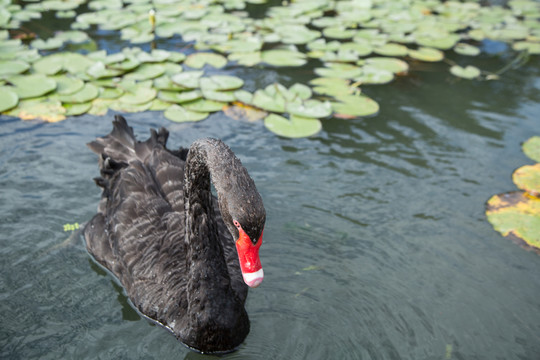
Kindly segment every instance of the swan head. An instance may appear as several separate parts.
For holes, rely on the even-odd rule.
[[[238,238],[235,243],[239,258],[240,267],[242,272],[244,282],[249,286],[253,288],[257,287],[263,282],[264,274],[259,256],[259,249],[262,243],[263,234],[261,229],[260,235],[256,236],[254,242],[243,228],[239,221],[233,220],[234,225],[238,231]]]

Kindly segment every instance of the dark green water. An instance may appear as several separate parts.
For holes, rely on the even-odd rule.
[[[266,130],[261,123],[247,124],[216,114],[203,122],[183,125],[171,123],[158,112],[126,115],[141,140],[147,136],[149,127],[166,126],[170,131],[170,147],[187,146],[196,138],[208,136],[221,137],[237,153],[251,173],[264,200],[268,216],[261,256],[266,276],[262,286],[250,292],[247,305],[253,329],[241,348],[223,359],[540,359],[540,257],[499,236],[485,219],[484,202],[493,194],[515,190],[510,175],[515,168],[532,162],[521,153],[520,144],[533,135],[540,135],[540,67],[537,56],[527,65],[509,72],[498,82],[459,81],[433,67],[413,71],[410,76],[381,87],[366,87],[364,91],[382,105],[380,115],[367,119],[325,121],[323,131],[313,138],[294,140],[280,138]],[[64,230],[64,224],[83,224],[94,215],[100,192],[91,179],[98,174],[96,157],[86,148],[85,143],[110,131],[113,112],[104,117],[82,116],[51,125],[0,116],[0,359],[211,359],[189,351],[165,330],[139,317],[112,278],[92,263],[78,234]],[[250,77],[253,88],[275,81],[276,73],[250,70],[239,74]],[[485,58],[485,67],[494,71],[507,63],[507,59]],[[76,236],[71,245],[62,244],[72,235]]]

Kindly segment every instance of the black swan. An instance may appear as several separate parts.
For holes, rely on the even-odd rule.
[[[266,215],[262,200],[248,172],[227,145],[220,140],[208,138],[195,141],[188,150],[171,151],[166,148],[168,133],[167,129],[151,130],[151,137],[144,142],[136,141],[133,130],[122,116],[116,116],[111,133],[87,144],[98,155],[101,177],[94,179],[103,190],[97,213],[83,230],[88,252],[102,265],[118,278],[134,306],[145,316],[169,329],[184,345],[204,353],[219,353],[233,351],[244,341],[250,329],[249,319],[244,307],[248,286],[257,287],[264,277],[258,253],[261,245]],[[211,193],[211,180],[217,193],[217,199]]]

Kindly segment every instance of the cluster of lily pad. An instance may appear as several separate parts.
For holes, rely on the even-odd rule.
[[[522,147],[524,153],[536,163],[532,165],[525,165],[515,170],[512,176],[513,182],[521,190],[503,194],[495,195],[488,200],[486,213],[488,221],[492,224],[494,228],[504,236],[510,238],[535,250],[540,254],[540,136],[534,136],[525,142]]]
[[[0,93],[6,95],[0,102],[0,110],[24,118],[42,118],[50,121],[81,113],[102,114],[108,109],[122,111],[166,110],[165,117],[177,121],[195,121],[235,104],[252,113],[259,110],[268,112],[264,125],[280,135],[294,137],[315,133],[322,126],[319,119],[332,116],[350,118],[375,114],[380,106],[359,90],[362,85],[385,84],[408,72],[410,62],[444,60],[448,49],[466,57],[481,54],[481,42],[487,39],[509,43],[516,51],[540,54],[540,4],[534,1],[510,0],[507,6],[482,6],[474,1],[465,2],[428,0],[359,0],[345,1],[323,0],[300,0],[266,8],[265,18],[251,18],[246,5],[263,6],[264,0],[98,0],[50,0],[28,3],[24,7],[9,0],[0,0],[0,28],[11,29],[0,33]],[[300,86],[288,89],[278,84],[271,84],[248,97],[242,88],[243,82],[222,70],[220,75],[205,76],[205,70],[225,69],[228,64],[265,67],[301,67],[309,62],[314,65],[313,78],[309,83],[310,97],[305,99],[307,84],[301,95],[295,92]],[[116,54],[94,51],[86,55],[62,52],[42,57],[40,51],[64,50],[72,44],[84,44],[93,40],[83,31],[97,28],[103,32],[119,32],[122,40],[137,44],[176,37],[192,44],[199,52],[187,56],[181,52],[158,50],[145,52],[137,48],[130,48]],[[22,23],[39,18],[44,11],[54,11],[57,17],[72,18],[71,30],[58,32],[48,39],[36,38],[27,45],[12,36]],[[496,78],[472,65],[451,63],[450,73],[461,78]],[[55,109],[56,115],[43,115],[39,109]],[[25,93],[25,87],[38,83],[30,93]],[[272,106],[261,104],[261,98],[273,102]]]

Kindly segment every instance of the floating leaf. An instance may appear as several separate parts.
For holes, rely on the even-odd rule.
[[[5,61],[0,61],[0,78],[6,77],[7,76],[20,74],[25,72],[29,69],[30,65],[27,63],[23,61],[19,60],[9,60]]]
[[[110,68],[106,67],[106,66],[103,62],[99,61],[97,61],[87,69],[86,73],[92,77],[93,78],[98,79],[114,77],[118,76],[124,73],[124,71],[122,70]]]
[[[269,50],[261,52],[261,57],[262,61],[270,65],[277,66],[282,66],[286,67],[288,66],[293,67],[302,66],[307,63],[306,55],[302,53],[297,51],[277,49],[278,50]]]
[[[212,112],[220,111],[223,107],[227,105],[226,103],[218,101],[203,99],[199,99],[194,101],[181,104],[184,108],[190,111],[201,112],[205,113]]]
[[[126,91],[122,96],[118,98],[119,102],[130,104],[145,104],[150,102],[156,97],[157,93],[155,89],[142,86],[135,86]]]
[[[316,68],[315,73],[323,77],[334,78],[351,79],[358,76],[362,75],[362,69],[356,66],[350,64],[330,63],[326,67],[322,68]]]
[[[132,113],[139,112],[143,112],[149,110],[152,105],[153,101],[150,101],[146,103],[138,104],[131,104],[129,103],[116,100],[112,100],[111,104],[110,105],[110,109],[121,112]]]
[[[13,91],[17,94],[20,99],[24,99],[42,96],[56,89],[56,82],[52,79],[44,75],[38,74],[32,74],[27,76],[21,75],[10,77],[8,80],[14,87]]]
[[[303,84],[298,83],[294,83],[289,89],[289,92],[296,95],[299,99],[306,100],[312,97],[312,92],[311,88]]]
[[[263,90],[258,90],[253,94],[252,105],[253,105],[261,109],[268,111],[281,113],[285,112],[286,108],[286,103],[284,98],[280,95],[273,96],[267,92]]]
[[[370,98],[366,96],[362,95],[348,95],[346,96],[342,96],[337,99],[338,101],[331,103],[333,109],[336,117],[345,118],[365,116],[376,114],[379,110],[379,106],[377,102]]]
[[[245,82],[242,79],[234,76],[224,75],[213,75],[215,76],[200,78],[200,86],[202,90],[217,90],[221,91],[226,90],[233,90],[241,88]]]
[[[165,73],[165,67],[160,64],[143,64],[135,69],[136,70],[124,76],[125,79],[136,80],[140,81],[144,80],[153,79],[159,77]]]
[[[315,85],[312,90],[319,94],[328,95],[335,97],[346,95],[350,95],[353,91],[350,86],[348,81],[344,79],[336,78],[327,78],[324,77],[320,78],[316,78],[310,81],[310,84]]]
[[[540,163],[533,165],[526,165],[519,168],[515,170],[512,176],[513,181],[518,188],[525,191],[531,195],[536,196],[540,196]]]
[[[201,52],[202,53],[197,53],[191,54],[185,59],[184,64],[192,68],[198,69],[202,69],[206,65],[212,66],[216,68],[220,68],[224,67],[227,63],[227,59],[223,56],[218,54]]]
[[[368,66],[384,70],[387,70],[396,74],[404,74],[408,72],[408,64],[402,60],[394,58],[377,57],[373,57],[367,59],[361,63]]]
[[[11,90],[7,87],[0,87],[0,112],[4,112],[5,111],[13,108],[16,107],[19,101],[19,98],[15,92]]]
[[[540,54],[540,42],[526,41],[520,41],[513,44],[512,48],[517,51],[527,51],[528,53],[537,55]]]
[[[406,56],[408,52],[408,48],[407,47],[400,44],[390,43],[388,43],[381,46],[377,47],[373,50],[376,53],[380,55],[387,56]]]
[[[175,103],[183,103],[193,101],[202,98],[202,93],[198,90],[184,91],[178,92],[180,91],[169,91],[163,90],[158,93],[158,98],[164,101]]]
[[[467,79],[472,79],[476,78],[480,76],[481,72],[477,67],[471,65],[465,66],[467,67],[462,67],[458,65],[455,65],[450,68],[450,72],[455,76]]]
[[[236,95],[235,97],[234,91],[225,91],[205,90],[204,88],[201,90],[204,98],[208,100],[212,100],[220,102],[226,102],[226,103],[235,101],[236,99]]]
[[[194,89],[199,87],[199,83],[201,76],[205,73],[202,71],[187,71],[182,73],[177,74],[171,77],[171,80],[178,85],[182,86],[189,89]]]
[[[486,213],[488,221],[491,223],[495,230],[499,232],[504,236],[540,250],[540,198],[532,197],[520,191],[505,194],[495,195],[488,200]]]
[[[408,54],[411,58],[423,61],[430,62],[436,62],[440,61],[444,59],[444,54],[441,50],[425,47],[420,47],[415,50],[409,49]]]
[[[362,69],[362,74],[354,79],[355,82],[359,82],[361,84],[385,84],[391,82],[394,78],[394,73],[388,70],[387,70],[372,66],[364,66]]]
[[[60,95],[59,98],[62,102],[67,103],[85,103],[90,101],[98,97],[99,93],[98,88],[94,85],[90,83],[86,83],[80,90],[71,94],[65,95]]]
[[[526,155],[533,160],[537,162],[540,162],[540,136],[534,136],[530,138],[522,145],[522,149],[525,154]]]
[[[63,106],[66,110],[65,116],[75,116],[84,114],[88,112],[92,106],[92,102],[85,102],[87,103],[73,104],[63,104]]]
[[[258,52],[240,53],[241,52],[235,53],[231,53],[227,58],[231,61],[237,61],[238,64],[249,67],[253,66],[262,62],[261,52],[257,51]]]
[[[312,99],[302,102],[288,102],[286,108],[287,112],[291,114],[299,117],[310,118],[322,118],[330,116],[332,113],[332,108],[330,102],[322,102],[317,100]]]
[[[457,53],[461,55],[470,56],[475,56],[479,55],[481,51],[478,47],[469,44],[463,43],[459,43],[455,45],[454,50]]]
[[[168,119],[175,122],[189,122],[198,121],[208,118],[209,113],[190,111],[178,105],[173,105],[164,111],[164,116]]]
[[[292,115],[290,120],[275,114],[269,114],[264,120],[264,124],[266,128],[280,136],[291,138],[298,138],[311,136],[319,132],[322,127],[320,120],[311,118],[304,118]]]
[[[66,111],[64,107],[62,107],[61,102],[57,100],[45,99],[33,99],[29,100],[25,100],[20,102],[17,108],[13,109],[8,114],[26,120],[40,119],[49,122],[56,122],[65,120],[66,116],[65,115]]]
[[[56,38],[50,38],[46,40],[41,39],[37,39],[31,42],[31,46],[36,49],[41,50],[52,50],[60,48],[64,43],[64,41],[60,39]]]
[[[56,93],[63,95],[71,94],[76,92],[82,89],[84,85],[84,83],[81,79],[65,75],[59,75],[51,77],[57,84]]]

